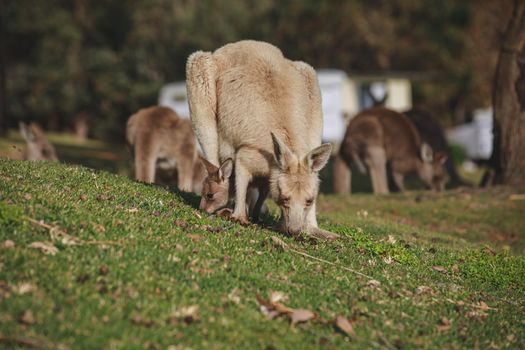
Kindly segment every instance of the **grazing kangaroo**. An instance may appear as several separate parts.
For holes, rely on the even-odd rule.
[[[204,180],[202,190],[202,196],[200,204],[200,209],[208,213],[214,213],[222,209],[229,207],[235,195],[235,188],[232,174],[233,170],[233,160],[228,158],[218,167],[209,162],[205,158],[201,158],[202,163],[204,164],[208,175]],[[252,181],[248,190],[247,199],[248,210],[251,218],[254,222],[258,221],[261,213],[267,211],[267,207],[263,204],[269,192],[269,186],[267,182],[262,179],[257,179]]]
[[[386,166],[389,161],[392,171],[393,179],[400,191],[404,191],[404,174],[415,171],[423,182],[429,187],[439,191],[443,189],[445,179],[443,165],[446,159],[446,154],[439,152],[433,155],[432,148],[421,141],[420,136],[412,122],[403,114],[381,107],[374,107],[361,112],[351,120],[347,128],[339,153],[348,166],[355,163],[361,172],[369,171],[371,177],[374,194],[389,193],[387,182]]]
[[[58,160],[54,146],[46,138],[42,129],[34,122],[27,124],[20,122],[19,125],[20,132],[26,143],[26,147],[23,153],[23,159],[26,160],[37,161],[41,160],[56,161]]]
[[[220,164],[230,157],[234,161],[235,207],[232,218],[242,223],[248,223],[246,201],[249,184],[256,179],[262,179],[269,182],[271,198],[278,204],[281,211],[280,229],[293,235],[302,231],[326,238],[336,238],[335,234],[320,230],[317,225],[315,203],[318,191],[318,173],[325,165],[330,155],[331,144],[321,144],[322,126],[321,97],[315,70],[305,63],[285,59],[278,48],[267,43],[254,41],[242,41],[224,46],[213,52],[195,52],[188,58],[186,74],[191,120],[198,139],[209,163]]]
[[[446,139],[444,131],[438,120],[429,113],[423,110],[417,109],[412,109],[407,111],[403,112],[412,122],[416,127],[421,137],[422,141],[430,145],[434,152],[443,152],[448,157],[445,161],[444,166],[449,177],[451,186],[473,186],[461,177],[457,171],[454,163],[451,157],[451,153],[450,148]]]
[[[172,109],[159,106],[154,106],[140,110],[128,119],[126,131],[126,137],[128,145],[134,158],[136,180],[152,184],[155,180],[156,169],[159,168],[167,170],[176,169],[178,174],[178,190],[189,192],[201,186],[204,177],[203,169],[198,163],[198,152],[194,134],[189,120],[181,119]]]

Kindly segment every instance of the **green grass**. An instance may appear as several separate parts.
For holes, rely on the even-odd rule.
[[[334,242],[298,241],[260,227],[245,228],[220,218],[206,216],[194,208],[198,198],[159,187],[136,183],[125,177],[71,165],[0,160],[0,347],[21,348],[28,344],[36,348],[106,349],[167,349],[170,345],[196,349],[246,348],[250,349],[421,348],[525,348],[525,314],[524,201],[511,201],[503,188],[495,192],[458,191],[437,195],[423,192],[377,197],[366,195],[340,196],[324,195],[319,198],[319,219],[321,226],[339,233],[344,237]],[[353,322],[356,336],[350,337],[335,330],[331,325],[313,322],[292,326],[283,318],[269,320],[261,313],[256,295],[267,297],[271,291],[280,291],[288,295],[287,307],[310,309],[326,320],[341,314]],[[57,228],[85,241],[107,241],[103,244],[71,246],[55,241],[58,253],[53,256],[28,246],[32,243],[50,241]],[[181,308],[198,305],[197,315],[180,317]],[[277,236],[289,246],[285,251],[274,246],[270,236]],[[3,247],[5,240],[13,240],[14,248]],[[375,287],[369,283],[370,278],[381,284]],[[296,253],[303,252],[324,262]],[[496,232],[505,238],[493,239]],[[349,268],[368,276],[352,273]]]

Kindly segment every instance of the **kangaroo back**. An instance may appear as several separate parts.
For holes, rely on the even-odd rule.
[[[154,106],[140,110],[128,119],[126,133],[126,139],[135,163],[135,178],[140,181],[150,183],[154,182],[157,168],[170,169],[176,169],[178,177],[178,186],[180,190],[191,191],[193,186],[193,177],[195,165],[197,161],[197,151],[195,138],[189,121],[181,119],[173,110],[165,107]]]

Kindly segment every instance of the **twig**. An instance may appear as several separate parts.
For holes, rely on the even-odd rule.
[[[338,267],[345,270],[356,274],[370,279],[374,279],[374,278],[365,274],[342,265],[331,262],[308,254],[294,249],[289,248],[289,252],[290,251],[308,258],[322,262],[326,264],[327,264]]]
[[[23,217],[27,220],[33,224],[47,229],[49,231],[50,235],[53,240],[61,239],[63,244],[70,245],[120,245],[123,243],[116,241],[104,241],[92,240],[86,241],[76,237],[70,235],[66,233],[57,226],[52,226],[47,224],[42,221],[38,221],[28,217]]]

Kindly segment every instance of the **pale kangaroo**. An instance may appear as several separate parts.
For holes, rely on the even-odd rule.
[[[134,158],[135,174],[136,179],[150,184],[154,182],[157,168],[169,170],[176,169],[178,176],[178,188],[182,191],[193,191],[199,192],[205,175],[203,166],[199,164],[197,147],[195,138],[190,121],[180,118],[172,109],[159,106],[154,106],[140,110],[128,119],[126,131],[126,137],[128,145]]]
[[[186,73],[189,104],[193,126],[207,160],[216,165],[229,158],[234,160],[235,192],[235,207],[232,218],[243,223],[247,223],[247,194],[250,183],[258,178],[269,182],[271,196],[281,210],[280,229],[288,233],[295,234],[302,231],[327,238],[334,238],[338,236],[319,229],[316,220],[316,199],[318,191],[318,173],[325,165],[330,155],[331,144],[321,144],[322,126],[321,97],[315,70],[304,62],[291,61],[283,57],[279,49],[267,43],[252,41],[242,41],[226,45],[212,53],[199,51],[189,56]]]
[[[388,162],[391,167],[393,178],[400,191],[404,191],[404,175],[410,172],[416,172],[425,185],[438,191],[444,189],[445,174],[443,166],[446,159],[446,154],[439,152],[434,155],[430,146],[422,142],[420,136],[412,122],[403,114],[381,107],[375,107],[363,111],[353,118],[349,124],[340,148],[339,154],[349,167],[354,162],[361,172],[369,171],[372,182],[374,193],[379,194],[389,193],[386,168]]]
[[[27,124],[20,122],[19,125],[20,132],[26,143],[26,147],[23,153],[23,159],[28,160],[37,161],[41,160],[56,161],[58,160],[54,146],[46,138],[42,129],[34,122]]]

